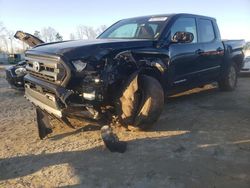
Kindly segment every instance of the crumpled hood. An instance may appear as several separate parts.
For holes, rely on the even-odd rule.
[[[153,47],[154,42],[153,40],[137,39],[128,39],[130,40],[124,39],[97,39],[93,40],[86,40],[66,41],[54,43],[47,43],[39,45],[32,49],[26,52],[32,51],[41,52],[47,53],[53,55],[60,55],[65,57],[70,60],[85,57],[96,57],[96,59],[98,59],[112,51],[116,51],[118,52],[122,50],[129,50],[141,48],[146,48]]]

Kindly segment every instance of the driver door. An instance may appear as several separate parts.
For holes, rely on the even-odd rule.
[[[169,46],[169,53],[170,57],[169,72],[170,83],[169,83],[172,88],[189,85],[198,85],[200,81],[198,76],[199,70],[200,72],[201,67],[199,67],[199,63],[200,59],[199,52],[203,50],[202,45],[198,43],[197,36],[197,28],[196,19],[192,17],[179,17],[173,24],[171,28],[171,39],[176,32],[189,32],[193,34],[195,39],[190,43],[171,43]]]

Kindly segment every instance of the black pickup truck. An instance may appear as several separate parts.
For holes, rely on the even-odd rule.
[[[51,116],[69,124],[68,118],[72,117],[104,121],[110,117],[114,118],[125,126],[133,126],[143,130],[149,128],[160,116],[166,97],[170,95],[196,87],[201,87],[207,83],[216,82],[221,90],[230,91],[235,89],[237,82],[237,75],[243,64],[244,55],[242,51],[244,44],[244,40],[234,40],[222,41],[215,18],[189,14],[165,14],[167,15],[148,16],[126,19],[117,22],[107,29],[95,40],[82,40],[40,44],[29,50],[25,53],[27,64],[26,68],[28,73],[25,77],[25,97],[37,107],[37,118],[40,138],[43,138],[52,131],[49,121]]]

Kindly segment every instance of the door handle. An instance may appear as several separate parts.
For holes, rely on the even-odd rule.
[[[199,49],[197,51],[196,49],[196,54],[201,55],[205,52],[203,51],[205,50]]]
[[[221,52],[225,50],[224,49],[220,47],[216,49],[217,52]]]

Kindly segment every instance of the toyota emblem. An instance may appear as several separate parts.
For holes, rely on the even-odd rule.
[[[40,66],[39,62],[35,62],[37,61],[33,62],[33,69],[37,72],[41,71],[40,70]]]

